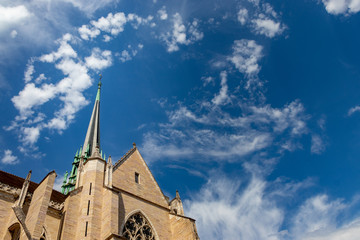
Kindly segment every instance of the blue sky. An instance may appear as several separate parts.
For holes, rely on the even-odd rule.
[[[0,143],[1,169],[25,177],[29,169],[33,170],[32,180],[39,181],[53,168],[58,173],[58,186],[66,170],[70,170],[74,154],[83,142],[95,97],[99,73],[103,74],[101,104],[101,148],[116,161],[128,151],[135,142],[165,194],[173,198],[177,188],[184,203],[186,215],[196,219],[201,239],[356,239],[360,232],[360,161],[360,96],[358,92],[360,85],[360,0],[312,0],[278,1],[244,0],[171,1],[149,0],[144,1],[42,0],[35,1],[5,0],[0,3],[0,90],[1,116]]]

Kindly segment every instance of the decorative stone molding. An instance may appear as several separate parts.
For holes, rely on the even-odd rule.
[[[6,184],[0,182],[0,190],[13,195],[14,197],[18,197],[20,195],[21,189],[19,188],[13,187]]]
[[[63,209],[64,205],[64,203],[59,203],[52,201],[50,201],[49,206],[50,207],[60,211]]]
[[[21,189],[19,188],[13,187],[11,186],[0,182],[0,191],[2,191],[13,196],[15,200],[17,198],[18,198],[21,192]],[[50,207],[60,211],[63,209],[64,205],[64,203],[60,203],[52,201],[50,201],[49,206]],[[33,194],[28,192],[25,196],[31,200]]]

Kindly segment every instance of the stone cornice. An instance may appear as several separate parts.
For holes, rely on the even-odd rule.
[[[14,196],[15,200],[20,194],[21,190],[21,188],[17,188],[0,182],[0,191],[2,191],[13,196]],[[57,210],[61,211],[63,209],[64,205],[64,203],[59,203],[54,201],[50,201],[49,203],[49,207],[50,207]],[[26,196],[27,197],[31,199],[33,194],[28,192]]]

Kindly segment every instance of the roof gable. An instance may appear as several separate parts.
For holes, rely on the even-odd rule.
[[[112,178],[113,186],[150,201],[162,206],[168,208],[168,203],[165,197],[158,184],[154,178],[149,168],[135,145],[134,146],[126,155],[115,164]],[[138,173],[138,184],[135,179]]]

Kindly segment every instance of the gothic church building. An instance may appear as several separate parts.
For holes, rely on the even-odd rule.
[[[135,144],[121,159],[113,164],[111,157],[105,158],[100,149],[100,94],[101,82],[99,82],[97,94],[92,114],[83,146],[75,155],[70,174],[65,175],[61,193],[53,189],[56,174],[53,170],[38,184],[31,181],[31,170],[25,179],[0,170],[0,239],[7,240],[75,240],[85,239],[112,240],[192,240],[199,239],[194,219],[185,216],[181,200],[178,191],[176,197],[170,201],[162,192]]]

